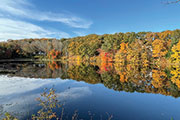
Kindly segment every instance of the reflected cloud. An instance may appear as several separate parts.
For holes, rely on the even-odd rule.
[[[92,93],[92,92],[89,87],[74,87],[72,88],[71,88],[67,90],[63,91],[65,92],[58,93],[58,95],[60,100],[63,99],[77,99],[84,96],[91,95]]]
[[[31,78],[15,77],[10,77],[3,75],[5,76],[0,76],[0,96],[2,96],[6,95],[6,96],[11,94],[26,93],[26,92],[34,90],[49,84],[58,83],[58,84],[67,82],[69,80],[52,79],[54,80],[50,79],[41,79]]]
[[[7,76],[3,76],[4,78],[3,80],[1,76],[0,84],[3,81],[8,81],[6,80],[10,79],[9,81],[5,83],[5,82],[3,84],[5,85],[3,89],[4,93],[5,92],[5,87],[19,86],[21,86],[22,91],[20,88],[15,88],[6,90],[10,92],[8,93],[12,93],[11,91],[16,91],[21,90],[18,92],[24,92],[22,93],[14,93],[13,95],[3,96],[0,97],[0,113],[4,113],[7,112],[18,115],[20,118],[21,119],[22,119],[28,115],[28,113],[32,112],[38,108],[38,103],[35,99],[39,97],[40,97],[41,92],[35,92],[31,91],[29,92],[30,89],[27,88],[32,87],[33,87],[33,89],[43,85],[42,82],[46,82],[38,79],[27,79],[25,80],[29,82],[25,82],[23,78],[15,77],[12,79],[8,78]],[[57,97],[58,95],[58,99],[61,103],[62,102],[65,100],[74,100],[79,99],[85,96],[91,95],[92,93],[92,92],[89,87],[85,86],[86,87],[75,87],[65,90],[62,91],[64,92],[56,92]],[[49,80],[45,79],[49,82],[43,83],[45,84],[50,83]],[[34,85],[36,82],[37,87],[34,87]],[[58,85],[60,85],[59,82],[56,81]],[[17,81],[18,82],[13,82],[13,80]],[[6,85],[10,83],[12,85]],[[29,84],[32,82],[34,84]],[[26,89],[26,90],[24,89],[25,87]],[[21,83],[19,82],[22,81]],[[24,90],[26,91],[23,91]]]

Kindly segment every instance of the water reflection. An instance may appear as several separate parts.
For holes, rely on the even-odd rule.
[[[116,63],[61,63],[57,62],[41,63],[36,63],[32,62],[30,63],[4,63],[0,65],[0,87],[0,113],[4,114],[6,111],[17,116],[21,119],[31,118],[31,115],[35,113],[40,109],[37,105],[37,101],[35,99],[40,96],[44,88],[50,88],[54,87],[56,90],[58,100],[66,103],[65,107],[66,116],[72,116],[77,109],[80,117],[80,118],[89,119],[88,110],[97,115],[94,119],[99,119],[100,116],[107,116],[106,111],[113,115],[113,119],[117,120],[121,119],[134,120],[144,119],[149,120],[155,119],[164,120],[173,118],[180,119],[180,110],[178,106],[180,105],[179,99],[180,93],[178,81],[179,81],[179,66],[163,66],[153,65],[149,66],[133,65],[124,65]],[[72,118],[67,118],[65,119],[69,120]],[[141,93],[148,93],[146,94],[139,94]]]
[[[64,63],[64,64],[57,62],[50,62],[48,63],[35,63],[13,64],[13,63],[6,65],[6,68],[1,69],[1,74],[5,74],[9,76],[14,77],[15,81],[21,83],[25,85],[24,81],[18,78],[18,81],[15,77],[22,77],[33,78],[27,82],[25,88],[28,88],[29,85],[34,84],[35,87],[38,87],[49,82],[49,80],[46,80],[40,84],[35,81],[39,78],[44,79],[51,78],[72,79],[78,81],[83,81],[87,83],[94,84],[102,83],[106,87],[113,90],[118,91],[134,92],[149,93],[159,94],[176,97],[180,97],[180,83],[179,66],[159,66],[155,65],[151,66],[131,65],[129,64],[125,65],[121,65],[121,63],[102,63],[98,64],[92,63]],[[7,88],[13,89],[13,87],[7,84],[1,87],[5,89]],[[1,76],[1,82],[6,82],[9,80],[2,80],[4,79],[8,79],[7,77]],[[5,93],[2,88],[2,94]],[[19,91],[21,90],[11,90],[14,91]]]
[[[76,102],[76,101],[92,94],[92,92],[88,86],[84,86],[74,85],[74,82],[69,80],[53,79],[36,79],[32,78],[14,77],[1,76],[2,80],[7,81],[3,83],[5,84],[0,84],[0,88],[3,88],[0,94],[0,114],[1,115],[3,115],[7,112],[14,116],[15,116],[21,120],[22,119],[27,119],[31,118],[31,115],[37,113],[37,112],[40,108],[37,101],[36,100],[44,90],[44,88],[48,88],[49,89],[53,87],[57,90],[56,94],[57,96],[57,100],[58,100],[64,103],[69,103]],[[78,107],[73,109],[75,111]],[[70,115],[69,111],[68,112]],[[1,120],[1,116],[0,117]]]

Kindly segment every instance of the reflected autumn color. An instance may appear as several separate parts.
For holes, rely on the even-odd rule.
[[[36,78],[51,78],[72,79],[78,81],[83,81],[87,83],[94,84],[102,83],[106,87],[113,90],[118,91],[134,92],[149,93],[159,94],[176,97],[180,97],[180,66],[176,64],[169,66],[159,66],[162,64],[154,65],[145,65],[134,63],[123,64],[120,62],[112,62],[98,63],[100,64],[94,63],[89,63],[69,62],[63,63],[52,61],[54,62],[42,63],[31,63],[17,64],[11,65],[8,69],[12,68],[12,65],[17,72],[2,73],[11,76],[25,77]]]
[[[172,31],[168,30],[161,32],[139,32],[137,33],[133,32],[109,34],[99,35],[93,34],[85,36],[71,38],[58,40],[56,39],[28,39],[4,42],[0,43],[0,56],[4,59],[11,59],[16,60],[17,58],[32,59],[32,61],[38,61],[41,63],[33,63],[13,64],[13,63],[4,65],[0,68],[0,72],[4,74],[8,74],[12,76],[17,76],[35,78],[51,78],[72,79],[78,81],[84,81],[93,84],[101,83],[108,88],[113,89],[117,91],[140,92],[153,93],[173,96],[175,97],[179,97],[180,81],[180,56],[180,30],[177,29]],[[7,56],[3,56],[5,52]],[[56,61],[61,61],[61,63]]]

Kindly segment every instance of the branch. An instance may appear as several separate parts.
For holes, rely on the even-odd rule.
[[[164,4],[172,4],[180,2],[180,0],[175,0],[177,1],[168,1]]]

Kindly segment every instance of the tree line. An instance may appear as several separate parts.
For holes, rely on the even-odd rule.
[[[122,64],[132,63],[135,64],[143,63],[145,65],[159,61],[164,61],[168,60],[172,62],[179,62],[180,30],[176,30],[172,31],[169,30],[161,32],[140,32],[136,33],[134,32],[120,33],[99,35],[93,34],[85,36],[63,39],[49,39],[45,38],[39,39],[33,39],[13,40],[9,40],[6,42],[0,42],[0,58],[3,59],[27,58],[43,58],[51,60],[59,59],[73,61],[91,61],[110,62],[112,61],[119,62]]]

